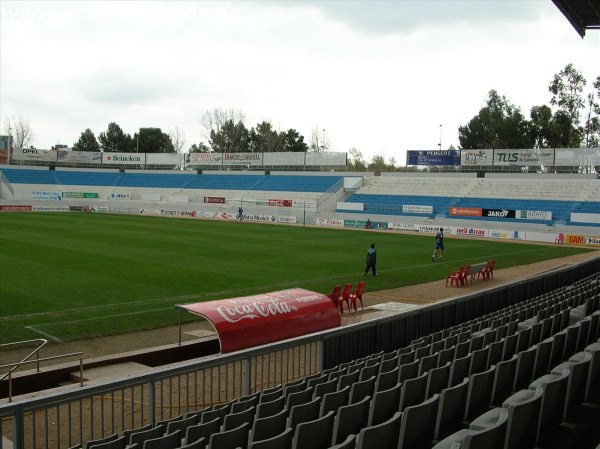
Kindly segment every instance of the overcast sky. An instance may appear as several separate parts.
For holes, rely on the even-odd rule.
[[[188,146],[206,140],[200,122],[203,113],[214,108],[233,108],[244,112],[248,129],[263,120],[270,120],[278,130],[297,129],[309,144],[312,128],[324,129],[334,151],[360,150],[368,161],[376,153],[405,165],[405,150],[437,150],[441,132],[442,147],[458,146],[458,126],[466,124],[484,106],[489,90],[494,89],[519,107],[528,119],[530,107],[551,102],[548,86],[554,75],[571,62],[586,77],[589,86],[600,73],[600,31],[589,31],[583,40],[550,0],[341,1],[121,2],[9,2],[0,2],[0,116],[3,131],[6,117],[21,116],[29,121],[35,133],[34,146],[46,149],[57,143],[72,146],[86,127],[98,135],[113,120],[131,135],[141,127],[159,127],[166,132],[176,127],[183,129]]]

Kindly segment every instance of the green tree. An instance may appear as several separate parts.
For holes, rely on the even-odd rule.
[[[590,92],[586,98],[586,105],[584,131],[584,142],[586,147],[591,148],[600,147],[600,76],[598,76],[593,84],[594,89],[596,89],[596,92]]]
[[[485,106],[465,125],[459,127],[459,138],[460,146],[465,149],[518,148],[532,148],[533,142],[528,122],[523,116],[519,108],[508,101],[505,97],[498,94],[495,90],[491,90]]]
[[[550,146],[550,137],[552,126],[552,110],[546,105],[539,106],[532,106],[530,113],[530,129],[531,137],[533,140],[533,144],[534,148],[546,148]]]
[[[170,136],[162,131],[161,128],[155,128],[151,127],[149,128],[140,128],[138,133],[134,134],[133,140],[136,144],[139,153],[176,153],[172,142]]]
[[[286,152],[304,152],[308,151],[308,145],[304,141],[304,137],[300,134],[294,129],[290,128],[287,132],[283,133],[283,143],[281,151]]]
[[[101,132],[98,137],[99,142],[102,150],[106,152],[132,152],[134,148],[130,134],[125,134],[118,124],[111,122],[109,124],[106,132]]]
[[[206,145],[202,140],[198,145],[194,144],[189,148],[188,152],[191,153],[206,153],[210,152],[210,146]]]
[[[374,155],[372,158],[371,162],[369,163],[368,168],[371,171],[385,171],[389,168],[388,167],[383,156],[381,155]]]
[[[93,132],[89,128],[82,132],[78,140],[73,146],[73,150],[78,151],[89,151],[100,152],[100,146]]]
[[[201,123],[204,130],[203,133],[208,140],[209,144],[213,151],[222,153],[231,152],[248,152],[248,131],[244,124],[245,120],[245,116],[241,111],[232,109],[227,110],[216,108],[215,109],[204,113],[201,119]]]
[[[248,152],[248,146],[249,134],[247,129],[244,124],[240,121],[236,123],[232,120],[226,120],[219,130],[210,130],[210,145],[213,151],[223,153]]]
[[[572,66],[574,64],[568,64],[564,69],[555,75],[549,86],[549,90],[553,95],[551,102],[552,105],[558,106],[559,110],[564,111],[569,121],[569,130],[568,147],[574,147],[579,146],[577,143],[577,133],[580,122],[581,110],[584,105],[583,90],[586,84],[586,80],[580,72]]]
[[[348,170],[353,171],[366,171],[367,168],[364,159],[362,152],[353,146],[349,151],[349,155],[350,157],[348,163]]]
[[[264,120],[263,122],[258,124],[249,131],[248,138],[248,150],[252,152],[278,152],[282,151],[284,140],[283,135],[274,130],[271,123]]]

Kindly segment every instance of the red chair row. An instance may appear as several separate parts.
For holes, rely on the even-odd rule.
[[[473,267],[474,271],[471,273],[471,265],[467,265],[460,267],[458,271],[448,273],[446,281],[446,287],[448,286],[448,282],[450,279],[450,286],[454,285],[457,287],[467,286],[468,275],[472,275],[471,280],[476,273],[478,277],[482,277],[484,280],[488,280],[493,277],[493,272],[495,267],[496,261],[494,260],[490,260],[485,263],[487,264],[479,271],[475,271],[479,269],[475,264]]]
[[[489,279],[494,277],[493,275],[494,267],[495,269],[496,260],[490,260],[488,261],[487,262],[487,266],[482,269],[480,273],[484,280],[489,280]]]
[[[329,296],[341,313],[343,314],[344,307],[344,303],[346,303],[348,313],[352,310],[357,311],[357,300],[361,305],[361,310],[364,310],[362,298],[365,286],[365,281],[360,281],[354,290],[352,290],[352,283],[346,284],[342,290],[340,286],[335,286],[332,292]]]
[[[456,287],[464,287],[467,283],[467,278],[471,267],[470,265],[466,265],[460,267],[458,271],[448,273],[446,281],[446,288],[448,285],[448,280],[450,280],[450,285],[451,287],[454,283]]]

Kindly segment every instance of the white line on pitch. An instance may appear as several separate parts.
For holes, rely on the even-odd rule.
[[[63,340],[50,334],[40,330],[33,326],[25,326],[25,328],[37,333],[38,333],[58,343],[63,343]]]

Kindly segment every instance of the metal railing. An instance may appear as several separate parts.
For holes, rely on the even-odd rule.
[[[4,380],[11,375],[12,371],[18,369],[24,362],[28,361],[31,357],[35,355],[37,360],[39,361],[39,352],[41,348],[47,344],[47,340],[43,339],[36,339],[32,340],[27,340],[15,342],[0,344],[0,349],[5,349],[9,347],[22,346],[27,345],[31,343],[36,343],[37,347],[29,354],[19,362],[10,365],[6,365],[0,366],[1,369],[7,366],[12,366],[7,373],[0,377],[0,381]],[[36,368],[39,373],[39,362]]]
[[[6,365],[0,365],[0,371],[8,367],[8,372],[0,378],[0,382],[8,378],[8,402],[12,402],[13,394],[13,372],[25,365],[36,364],[36,372],[40,373],[40,363],[52,360],[57,360],[76,356],[79,357],[79,383],[83,388],[83,352],[72,352],[67,354],[63,354],[40,358],[39,353],[40,349],[49,341],[41,339],[36,340],[29,340],[10,343],[6,343],[0,346],[8,346],[39,341],[43,342],[29,355],[19,362],[15,363],[10,363]],[[35,360],[30,360],[28,359],[35,354]]]
[[[24,397],[9,403],[0,404],[1,432],[12,444],[15,449],[30,449],[39,448],[65,449],[73,445],[174,417],[190,411],[228,402],[263,389],[282,384],[319,372],[322,366],[322,348],[324,335],[317,334],[252,350],[197,359],[165,368],[147,369],[123,375],[119,378],[103,379],[93,382],[87,381],[79,389],[67,386],[38,393],[33,397]],[[0,439],[0,449],[4,448]]]

